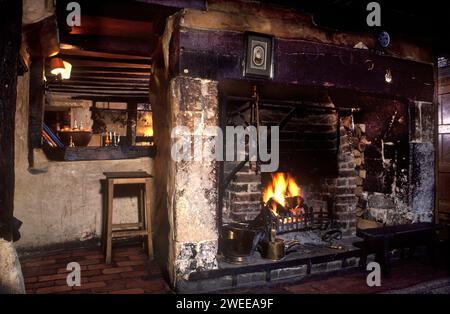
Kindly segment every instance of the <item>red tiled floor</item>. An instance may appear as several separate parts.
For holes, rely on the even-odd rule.
[[[118,247],[113,250],[113,263],[105,264],[101,248],[93,248],[66,250],[23,257],[20,257],[27,293],[34,294],[62,293],[66,294],[75,293],[130,293],[134,294],[143,293],[168,293],[170,290],[164,279],[157,263],[153,261],[148,261],[145,251],[139,246]],[[69,287],[65,281],[69,272],[66,268],[69,262],[78,262],[81,267],[81,287]]]

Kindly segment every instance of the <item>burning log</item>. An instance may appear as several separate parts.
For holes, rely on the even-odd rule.
[[[289,209],[284,206],[278,202],[274,198],[270,198],[268,202],[265,204],[266,208],[270,210],[276,215],[280,214],[284,214],[289,213]]]

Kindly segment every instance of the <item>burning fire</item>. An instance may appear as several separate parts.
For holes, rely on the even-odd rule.
[[[288,197],[303,197],[302,191],[299,185],[295,181],[293,177],[288,174],[280,173],[272,174],[272,181],[266,188],[263,192],[263,200],[266,205],[271,198],[274,202],[272,204],[272,211],[277,215],[277,203],[284,207],[288,207],[286,202]],[[293,213],[297,213],[297,208],[288,208]]]

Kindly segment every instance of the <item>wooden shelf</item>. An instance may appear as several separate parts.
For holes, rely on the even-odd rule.
[[[108,147],[68,147],[64,149],[44,146],[43,149],[48,159],[54,161],[82,161],[105,160],[114,160],[131,159],[145,157],[154,157],[156,153],[156,146],[130,146]]]

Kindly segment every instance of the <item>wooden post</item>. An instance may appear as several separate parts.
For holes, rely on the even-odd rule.
[[[42,144],[41,134],[44,116],[44,83],[43,79],[44,61],[42,57],[33,60],[32,61],[30,69],[30,78],[29,101],[29,119],[28,134],[29,152],[28,156],[30,167],[33,167],[34,163],[33,156],[33,148],[41,148]]]
[[[14,160],[15,122],[17,77],[22,29],[22,0],[2,0],[0,3],[0,103],[0,237],[9,241],[12,240],[12,230],[14,194]]]
[[[127,145],[132,146],[134,146],[136,141],[136,137],[137,117],[137,103],[128,103],[127,106],[127,115],[128,113],[127,122]]]
[[[113,213],[113,209],[114,187],[114,179],[109,179],[108,177],[107,182],[107,219],[106,242],[106,262],[107,264],[111,263],[112,253],[112,239]]]

